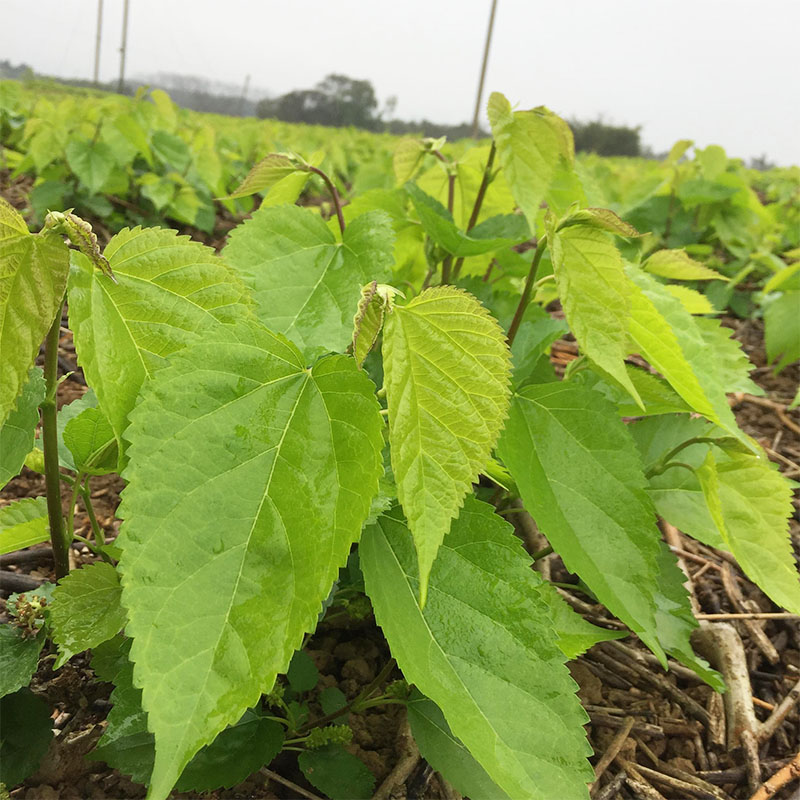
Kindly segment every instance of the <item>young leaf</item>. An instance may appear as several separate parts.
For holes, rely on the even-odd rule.
[[[38,407],[45,397],[45,385],[42,370],[35,366],[29,372],[28,379],[17,402],[16,408],[10,413],[4,423],[0,424],[0,488],[6,485],[10,479],[18,475],[28,454],[33,448],[36,427],[39,421]]]
[[[488,115],[504,176],[511,189],[514,199],[526,217],[531,230],[536,230],[536,220],[542,200],[555,175],[561,157],[571,164],[574,158],[574,145],[571,131],[564,121],[543,106],[527,111],[512,112],[510,102],[501,93],[492,93],[488,105]]]
[[[688,287],[677,284],[667,284],[664,287],[667,292],[679,300],[687,312],[693,315],[711,314],[716,313],[714,308],[706,296]]]
[[[708,358],[708,344],[695,320],[669,292],[653,278],[640,270],[632,268],[627,272],[632,281],[631,300],[630,334],[640,352],[668,381],[683,399],[696,411],[748,444],[750,440],[739,428],[727,401],[724,388],[718,383],[715,363]]]
[[[228,200],[248,196],[266,189],[268,190],[282,179],[299,172],[305,174],[306,180],[309,175],[308,169],[296,158],[284,153],[270,153],[255,165],[233,193],[227,196]]]
[[[362,288],[361,296],[353,322],[353,335],[352,346],[353,354],[357,364],[361,366],[375,343],[383,325],[385,313],[386,300],[378,291],[378,284],[376,280]]]
[[[372,384],[348,356],[325,358],[308,371],[298,350],[284,338],[254,323],[221,329],[173,356],[171,363],[144,390],[128,431],[131,463],[124,473],[129,484],[121,507],[123,602],[129,613],[128,632],[134,636],[132,656],[157,751],[151,789],[153,798],[165,798],[191,756],[271,689],[277,672],[284,672],[304,633],[313,629],[321,606],[367,515],[381,473],[382,423]]]
[[[0,197],[0,426],[5,422],[10,412],[16,407],[18,397],[29,378],[29,373],[44,338],[60,306],[65,291],[69,266],[69,251],[58,235],[31,235],[23,218],[4,199]]]
[[[615,212],[605,208],[583,208],[572,212],[559,222],[558,230],[568,227],[579,225],[598,229],[628,238],[633,238],[641,236],[635,227],[621,219]]]
[[[800,580],[795,563],[788,531],[788,517],[792,514],[791,485],[767,460],[765,456],[758,457],[750,453],[727,453],[720,458],[710,449],[697,473],[711,516],[725,542],[746,574],[778,605],[794,613],[800,613]]]
[[[118,450],[114,432],[107,418],[99,408],[88,407],[66,424],[63,433],[63,441],[71,453],[75,467],[86,474],[93,475],[103,475],[117,470]]]
[[[568,382],[525,387],[512,400],[510,415],[497,450],[517,482],[526,507],[571,572],[577,573],[597,596],[616,616],[629,625],[663,661],[665,656],[658,641],[653,593],[658,581],[659,537],[653,508],[645,492],[646,483],[632,439],[614,409],[599,393]]]
[[[411,179],[422,161],[426,151],[426,147],[421,139],[415,138],[404,138],[399,141],[393,155],[393,169],[396,181],[401,186]]]
[[[0,554],[8,553],[46,541],[49,537],[49,525],[46,500],[44,496],[32,498],[26,498],[15,501],[0,509]]]
[[[461,742],[453,734],[438,705],[415,689],[412,693],[407,707],[408,721],[414,738],[424,759],[461,794],[487,800],[509,800],[509,796],[499,788]]]
[[[26,636],[20,628],[10,624],[0,624],[0,697],[4,697],[28,685],[33,674],[37,668],[39,655],[45,642],[45,632],[41,630],[34,636]]]
[[[649,256],[642,266],[645,271],[658,276],[674,280],[713,280],[728,281],[727,277],[693,259],[682,249],[662,249]]]
[[[442,546],[430,575],[428,603],[422,611],[418,603],[419,577],[412,539],[404,522],[395,516],[384,516],[365,530],[359,550],[368,594],[392,652],[405,676],[438,705],[452,730],[497,785],[510,796],[544,800],[587,797],[586,784],[593,776],[586,758],[591,752],[581,726],[587,722],[556,640],[547,605],[542,601],[530,563],[509,525],[494,515],[491,507],[470,497]]]
[[[231,234],[223,254],[252,290],[259,319],[271,329],[284,334],[300,348],[307,362],[328,351],[342,352],[350,340],[353,318],[358,306],[360,287],[372,280],[383,282],[390,279],[394,236],[390,219],[379,211],[365,213],[348,224],[340,244],[319,215],[313,211],[292,206],[279,206],[261,209]]]
[[[75,654],[96,646],[114,637],[126,624],[126,614],[121,605],[121,589],[117,572],[110,564],[99,562],[72,571],[61,580],[54,592],[50,615],[53,639],[58,646],[58,656],[54,668],[59,668]]]
[[[369,800],[373,794],[375,783],[375,778],[365,764],[338,744],[332,744],[319,748],[302,752],[297,759],[300,768],[308,781],[332,800]]]
[[[117,280],[117,284],[93,268],[85,256],[74,252],[69,287],[69,314],[79,360],[105,414],[118,438],[127,425],[127,418],[142,384],[166,363],[166,357],[197,338],[198,333],[249,315],[246,290],[236,276],[212,250],[170,229],[122,229],[106,246],[105,255]]]
[[[601,368],[626,388],[638,403],[642,404],[625,368],[624,358],[628,353],[628,332],[630,317],[630,282],[625,274],[621,255],[607,233],[596,228],[581,225],[569,227],[550,233],[550,245],[556,282],[566,318],[583,352]]]
[[[53,736],[49,705],[26,688],[0,699],[0,783],[13,787],[35,773],[48,749]]]
[[[469,488],[489,458],[507,411],[509,396],[510,357],[501,328],[473,296],[452,286],[427,289],[404,306],[395,306],[386,319],[383,338],[384,378],[388,404],[392,465],[399,497],[413,534],[419,560],[421,601],[424,605],[428,575],[440,545]]]

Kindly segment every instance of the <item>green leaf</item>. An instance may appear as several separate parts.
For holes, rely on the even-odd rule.
[[[711,668],[707,662],[695,654],[690,644],[689,638],[692,630],[697,627],[697,622],[687,600],[687,592],[685,587],[686,577],[677,564],[675,556],[664,542],[659,542],[660,548],[658,559],[659,565],[659,580],[657,585],[653,587],[656,606],[656,619],[659,641],[667,652],[686,666],[692,669],[697,675],[717,692],[726,692],[725,683],[721,675]]]
[[[314,662],[308,654],[302,650],[298,650],[293,655],[286,674],[290,686],[293,691],[299,694],[310,691],[316,686],[320,676],[317,668]]]
[[[654,275],[674,280],[713,280],[728,281],[727,277],[693,259],[682,249],[665,249],[657,251],[648,257],[642,266],[644,270]]]
[[[271,329],[284,334],[300,348],[308,362],[328,351],[342,352],[348,344],[362,286],[371,281],[385,282],[390,279],[394,236],[389,216],[377,211],[365,213],[348,224],[340,244],[316,212],[292,206],[261,208],[251,218],[232,232],[224,252],[226,259],[238,271],[252,291],[260,320]]]
[[[689,287],[677,284],[667,284],[664,287],[667,292],[679,300],[686,311],[692,315],[715,314],[716,310],[706,296]]]
[[[152,150],[156,157],[166,165],[172,167],[177,173],[183,173],[189,166],[191,159],[191,155],[187,144],[178,136],[162,131],[157,131],[152,135],[151,142]]]
[[[308,781],[332,800],[369,800],[373,794],[376,779],[362,761],[337,744],[332,744],[321,748],[303,751],[298,758],[300,768]]]
[[[572,212],[559,222],[558,230],[568,227],[579,225],[601,230],[628,238],[633,238],[641,236],[635,227],[621,219],[615,212],[605,208],[583,208]]]
[[[255,165],[233,193],[227,196],[228,200],[248,196],[271,188],[277,183],[288,176],[303,172],[305,181],[310,175],[308,169],[295,158],[285,153],[270,153]]]
[[[386,298],[379,293],[377,280],[361,288],[361,296],[353,322],[353,330],[352,351],[358,365],[361,366],[377,340],[383,325],[387,302]]]
[[[490,122],[504,176],[511,189],[514,199],[526,217],[531,231],[536,230],[536,220],[540,206],[555,175],[561,158],[571,164],[574,158],[574,145],[571,131],[564,121],[543,106],[527,111],[512,112],[511,105],[501,93],[493,93],[489,98],[488,113]]]
[[[718,459],[710,448],[697,474],[712,518],[721,536],[747,575],[778,605],[794,613],[800,613],[800,580],[795,563],[788,528],[788,518],[793,512],[791,485],[764,456],[758,457],[749,453],[727,453]]]
[[[61,466],[76,472],[77,470],[72,454],[64,442],[63,437],[64,430],[69,422],[81,414],[85,409],[97,407],[97,399],[92,389],[88,389],[84,394],[71,402],[62,406],[57,415],[57,424],[59,452],[59,462]]]
[[[491,252],[520,242],[530,236],[522,218],[511,215],[500,218],[504,223],[499,224],[497,218],[492,221],[488,220],[468,234],[461,231],[456,227],[451,213],[434,198],[424,192],[412,183],[407,183],[405,188],[411,199],[424,230],[432,240],[450,254],[457,257],[469,257]],[[516,234],[509,238],[505,236],[488,238],[480,235],[495,232]]]
[[[46,498],[42,496],[33,498],[26,498],[12,502],[8,505],[0,508],[0,554],[12,552],[49,540],[49,525]]]
[[[147,718],[141,707],[142,691],[133,685],[133,665],[128,659],[131,640],[116,637],[93,649],[92,666],[99,678],[115,684],[111,697],[113,706],[107,718],[107,727],[94,750],[86,757],[90,760],[104,762],[142,784],[149,783],[155,755],[154,738],[147,728]],[[200,750],[187,766],[178,783],[178,791],[208,791],[237,784],[276,756],[283,744],[283,730],[279,724],[251,709],[246,711],[240,720],[220,733],[213,743]]]
[[[512,400],[510,415],[497,450],[519,486],[525,506],[571,572],[576,572],[608,609],[631,627],[659,658],[665,661],[655,621],[654,589],[658,581],[659,536],[653,507],[645,491],[646,483],[633,440],[614,409],[599,393],[568,382],[525,387]]]
[[[263,766],[269,764],[280,752],[284,739],[283,728],[278,722],[264,717],[256,710],[248,709],[238,722],[222,731],[211,744],[199,751],[183,772],[176,786],[177,791],[209,792],[219,788],[230,788],[240,783]]]
[[[102,141],[93,142],[85,139],[71,138],[66,147],[66,158],[71,170],[88,189],[93,194],[98,193],[109,178],[115,163],[114,153],[109,145]]]
[[[628,332],[631,311],[629,298],[630,282],[626,276],[621,256],[613,242],[603,230],[581,225],[550,233],[549,241],[557,287],[568,323],[583,352],[624,387],[641,406],[641,401],[626,371],[624,360],[628,352]]]
[[[121,605],[121,589],[117,572],[110,564],[99,562],[72,571],[61,580],[54,593],[50,616],[53,639],[58,646],[59,653],[54,668],[59,668],[74,655],[96,646],[114,637],[126,625],[126,614]]]
[[[628,374],[645,406],[644,414],[640,407],[634,403],[629,394],[615,383],[603,381],[595,384],[587,383],[600,392],[617,405],[619,416],[628,417],[650,416],[677,413],[688,413],[692,410],[679,395],[665,381],[641,368],[626,364]],[[606,375],[599,373],[603,380]],[[577,375],[575,380],[580,380]]]
[[[347,699],[343,692],[337,687],[327,687],[319,693],[319,702],[325,715],[332,714],[344,708],[347,704]]]
[[[407,706],[408,721],[414,738],[424,759],[452,785],[459,793],[482,800],[509,800],[509,796],[499,788],[461,742],[452,733],[440,709],[435,703],[415,689],[412,693]]]
[[[596,626],[588,622],[575,612],[552,585],[546,581],[542,581],[539,590],[540,596],[548,605],[554,628],[558,638],[557,644],[566,657],[571,660],[586,652],[596,643],[623,638],[630,634],[626,631],[610,630]]]
[[[693,410],[703,415],[749,445],[750,439],[739,429],[728,403],[724,389],[718,382],[715,364],[708,357],[708,344],[695,320],[671,294],[651,276],[633,267],[627,273],[632,280],[631,299],[630,334],[639,351],[666,379]]]
[[[726,393],[737,392],[745,392],[755,395],[763,395],[765,391],[748,376],[755,368],[742,348],[741,344],[733,337],[734,333],[732,329],[722,325],[719,319],[695,319],[694,321],[707,347],[706,358],[708,364],[713,364],[716,382]]]
[[[472,295],[450,286],[427,289],[404,306],[396,306],[386,318],[383,338],[384,384],[387,394],[392,465],[399,499],[409,522],[419,557],[421,600],[424,606],[428,575],[441,543],[466,494],[489,458],[508,409],[510,357],[502,329]]]
[[[104,475],[116,470],[118,459],[118,447],[111,424],[100,409],[90,407],[84,409],[80,414],[67,422],[63,434],[63,440],[73,457],[73,462],[77,469],[89,475]]]
[[[13,693],[19,689],[28,685],[32,676],[36,672],[39,655],[45,642],[45,632],[41,630],[34,636],[25,636],[20,628],[10,624],[0,624],[0,698]]]
[[[694,471],[678,468],[671,468],[660,474],[650,477],[648,492],[659,515],[685,533],[710,546],[728,550],[711,518],[698,480]],[[716,437],[725,434],[719,428],[703,419],[671,415],[641,420],[628,427],[638,448],[647,471],[658,465],[668,453],[678,446],[695,437]],[[677,456],[678,460],[697,469],[702,463],[708,448],[703,443],[686,446]]]
[[[112,708],[107,717],[107,726],[93,751],[87,755],[87,760],[102,761],[142,784],[148,783],[152,772],[154,756],[154,736],[148,731],[147,716],[141,706],[141,690],[133,686],[133,664],[127,659],[132,640],[116,637],[94,648],[92,655],[92,667],[101,680],[113,683],[115,687],[110,696]]]
[[[792,290],[783,293],[767,305],[764,312],[765,334],[765,340],[768,362],[776,362],[774,368],[777,373],[793,362],[800,360],[800,315],[798,311],[800,307],[800,291]]]
[[[197,334],[249,315],[247,292],[236,276],[212,250],[169,229],[122,229],[106,246],[105,254],[117,280],[117,284],[92,267],[84,256],[75,252],[70,276],[69,299],[70,323],[80,364],[118,438],[127,425],[127,416],[133,407],[140,388],[166,361],[166,357],[197,338]]]
[[[0,782],[8,787],[13,787],[35,773],[48,749],[53,736],[49,705],[26,688],[24,688],[0,699]]]
[[[284,672],[304,633],[314,628],[320,608],[368,513],[381,470],[382,424],[372,384],[349,356],[325,358],[308,371],[298,350],[283,338],[253,323],[219,330],[171,357],[171,363],[144,389],[128,431],[131,461],[124,475],[129,484],[121,507],[123,602],[129,613],[128,631],[134,638],[132,653],[150,729],[155,733],[157,753],[151,788],[152,798],[165,798],[193,754],[271,689],[277,673]]]
[[[588,720],[575,695],[576,686],[569,675],[553,629],[548,607],[537,590],[540,582],[510,525],[493,514],[493,508],[470,497],[444,542],[430,575],[429,598],[423,612],[418,604],[419,578],[412,539],[403,520],[386,516],[365,530],[359,550],[367,588],[378,622],[405,677],[440,707],[451,729],[497,785],[510,796],[545,800],[587,797],[586,783],[593,778],[586,758],[591,752],[581,726]]]
[[[38,407],[45,397],[45,385],[42,370],[35,366],[29,372],[27,381],[14,409],[0,426],[0,489],[7,484],[9,480],[19,474],[26,457],[34,447],[35,430],[39,421]]]
[[[60,237],[53,235],[31,235],[24,220],[4,199],[0,198],[0,425],[5,422],[9,414],[16,406],[18,397],[29,379],[29,372],[39,351],[40,346],[60,306],[65,291],[69,264],[69,252]]]
[[[393,155],[393,169],[396,181],[401,186],[411,179],[423,160],[426,150],[424,143],[420,138],[405,138],[398,142]]]

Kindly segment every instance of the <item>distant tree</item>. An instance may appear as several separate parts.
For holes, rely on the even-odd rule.
[[[592,152],[606,156],[642,156],[642,147],[640,139],[640,127],[634,127],[608,125],[600,119],[588,122],[569,121],[575,140],[575,147],[577,151]]]
[[[337,127],[352,126],[373,130],[379,128],[378,103],[373,86],[369,81],[352,79],[344,75],[332,73],[327,76],[312,89],[292,91],[274,100],[263,101],[258,104],[256,112],[259,117],[273,116],[285,121],[327,125]]]

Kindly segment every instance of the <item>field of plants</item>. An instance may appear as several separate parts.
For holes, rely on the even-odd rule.
[[[569,125],[548,109],[517,110],[498,92],[487,103],[491,140],[452,142],[194,113],[179,108],[159,89],[127,98],[36,81],[0,85],[0,798],[193,798],[650,800],[795,798],[800,776],[800,504],[800,167],[753,171],[720,148],[682,141],[661,161],[576,155]]]

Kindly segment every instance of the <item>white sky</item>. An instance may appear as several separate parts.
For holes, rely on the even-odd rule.
[[[545,105],[563,116],[587,120],[602,114],[608,122],[642,126],[642,141],[661,152],[679,138],[693,138],[699,145],[722,144],[732,156],[747,158],[764,154],[781,165],[800,164],[800,2],[796,0],[499,0],[484,98],[497,89],[522,108]],[[331,71],[371,81],[381,102],[393,94],[399,97],[395,117],[450,122],[471,121],[491,0],[130,0],[127,75],[169,72],[198,75],[242,85],[248,73],[252,84],[276,95],[297,88],[309,88]],[[0,0],[0,59],[27,63],[43,73],[92,78],[97,0]],[[100,79],[109,81],[118,75],[123,0],[105,0]]]

